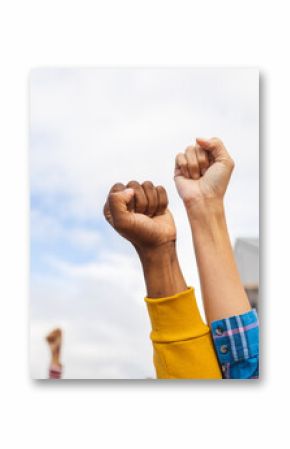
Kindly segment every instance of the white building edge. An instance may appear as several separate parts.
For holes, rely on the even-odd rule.
[[[252,306],[257,308],[258,304],[259,282],[259,238],[237,238],[235,243],[234,250],[235,256],[237,263],[242,282],[246,291]]]

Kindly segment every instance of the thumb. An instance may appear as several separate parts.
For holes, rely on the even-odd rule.
[[[126,218],[127,214],[129,214],[128,207],[129,204],[134,195],[134,190],[131,188],[127,188],[122,191],[110,193],[108,200],[109,206],[113,221],[114,225],[118,224]]]
[[[220,139],[216,138],[207,139],[201,138],[196,138],[196,141],[199,146],[204,150],[211,154],[215,162],[231,160],[231,159],[223,143]]]

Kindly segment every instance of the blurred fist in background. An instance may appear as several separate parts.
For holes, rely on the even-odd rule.
[[[57,328],[55,329],[47,335],[46,339],[49,345],[52,355],[59,358],[61,346],[62,340],[62,333],[61,329]]]

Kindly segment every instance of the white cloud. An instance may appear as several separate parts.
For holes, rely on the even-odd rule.
[[[249,70],[119,70],[67,70],[40,70],[31,73],[31,97],[32,149],[31,158],[32,188],[43,193],[63,193],[71,195],[63,214],[72,213],[76,216],[95,217],[96,207],[99,215],[108,189],[117,179],[126,182],[133,178],[140,180],[151,179],[155,182],[165,184],[171,196],[174,189],[172,174],[175,154],[186,146],[198,134],[207,136],[218,135],[224,139],[237,163],[236,175],[240,177],[233,201],[243,196],[243,180],[251,187],[253,206],[249,213],[257,206],[258,132],[258,81],[257,72]]]
[[[31,353],[32,375],[37,378],[47,378],[48,354],[44,337],[53,327],[60,326],[64,332],[64,341],[63,360],[66,378],[107,378],[154,377],[152,361],[152,349],[149,337],[150,327],[144,300],[143,280],[139,269],[135,265],[136,260],[129,256],[111,254],[106,256],[97,263],[79,266],[72,264],[55,262],[55,268],[60,271],[55,276],[32,276],[31,319]]]
[[[74,227],[69,227],[60,222],[57,218],[35,209],[31,210],[31,234],[35,240],[48,242],[49,241],[55,241],[60,240],[63,242],[67,242],[74,247],[84,251],[88,250],[92,251],[97,249],[101,239],[100,233],[96,230],[91,230],[74,223]]]

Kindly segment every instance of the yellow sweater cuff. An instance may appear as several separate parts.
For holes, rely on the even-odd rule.
[[[144,298],[147,305],[152,327],[151,338],[153,342],[171,342],[184,340],[199,337],[209,332],[209,328],[203,321],[200,315],[196,301],[194,289],[190,287],[183,292],[169,297],[161,298]]]

